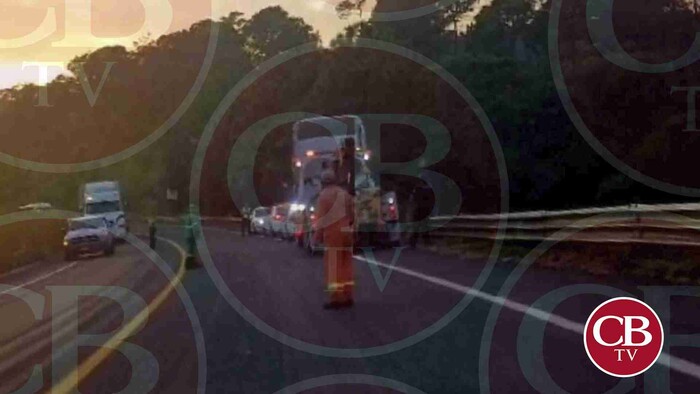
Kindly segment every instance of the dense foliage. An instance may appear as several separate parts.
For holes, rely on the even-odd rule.
[[[207,213],[234,213],[236,208],[226,201],[232,174],[226,173],[229,150],[241,133],[257,121],[274,114],[299,111],[327,114],[358,113],[422,113],[440,119],[453,133],[454,148],[444,161],[433,167],[456,179],[462,189],[480,191],[482,202],[461,205],[464,211],[492,211],[500,207],[483,201],[498,199],[497,173],[489,143],[474,115],[454,98],[452,89],[410,64],[385,53],[354,47],[362,38],[388,42],[419,52],[442,66],[473,94],[492,123],[504,152],[509,174],[511,209],[555,208],[646,201],[652,202],[678,199],[635,183],[601,159],[574,128],[559,99],[552,78],[547,42],[550,3],[533,0],[493,0],[472,17],[476,1],[465,0],[421,17],[391,22],[378,21],[372,16],[432,4],[433,0],[394,1],[379,0],[369,17],[348,26],[326,49],[312,27],[278,7],[267,8],[247,19],[237,12],[216,21],[200,21],[186,30],[138,44],[135,48],[107,47],[78,57],[69,64],[74,76],[60,77],[48,85],[48,106],[39,105],[43,87],[26,84],[0,92],[0,122],[3,141],[1,152],[35,162],[65,164],[97,160],[121,152],[162,130],[165,135],[124,161],[96,170],[64,174],[52,174],[0,165],[0,208],[6,212],[28,202],[47,201],[65,209],[75,209],[77,185],[89,179],[120,179],[125,186],[133,209],[145,213],[172,213],[186,206],[193,156],[205,126],[226,94],[258,65],[289,49],[309,42],[319,50],[281,64],[246,88],[225,115],[207,152],[202,209]],[[653,59],[683,52],[689,33],[656,35],[642,29],[650,15],[659,15],[659,26],[694,28],[695,17],[682,1],[648,0],[641,12],[635,0],[621,0],[615,3],[626,45],[642,58]],[[264,204],[285,198],[284,186],[288,186],[290,163],[283,153],[287,133],[279,131],[266,138],[255,163],[256,187]],[[567,74],[567,82],[577,87],[581,97],[591,97],[590,112],[610,108],[621,90],[641,84],[634,77],[620,76],[608,92],[594,90],[588,79],[598,76],[603,66],[578,53],[562,63],[577,61],[576,72]],[[398,161],[410,159],[421,152],[422,142],[409,142],[410,131],[388,130],[382,141],[382,155]],[[582,35],[576,7],[562,14],[561,25],[571,26],[571,33],[559,35],[563,53],[581,46]],[[344,1],[337,7],[341,16],[365,11],[366,1]],[[171,206],[166,205],[165,189],[177,189],[183,197]],[[410,187],[406,180],[388,177],[403,197]],[[655,150],[638,150],[641,160],[654,158]],[[100,91],[94,101],[85,90]],[[599,116],[598,127],[605,127],[606,117]],[[182,105],[182,116],[172,117]]]

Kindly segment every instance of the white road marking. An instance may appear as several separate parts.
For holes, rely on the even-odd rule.
[[[32,263],[24,264],[10,271],[0,274],[0,280],[3,280],[12,276],[26,271],[41,264],[41,262],[36,262]]]
[[[488,293],[441,278],[424,274],[420,272],[397,266],[391,266],[382,262],[368,259],[362,256],[354,256],[354,259],[379,266],[405,274],[445,288],[447,288],[491,303],[500,305],[508,309],[519,312],[548,323],[576,334],[583,335],[585,325],[545,311],[502,297]],[[686,360],[673,356],[663,352],[657,360],[658,363],[667,367],[672,370],[694,378],[700,380],[700,365],[695,364]]]
[[[28,286],[49,278],[59,273],[69,269],[73,267],[79,263],[75,261],[67,265],[39,277],[33,279],[29,281],[5,290],[0,293],[0,295],[6,294],[14,291]]]

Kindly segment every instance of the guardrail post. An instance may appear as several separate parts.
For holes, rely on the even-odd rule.
[[[637,225],[638,231],[638,239],[642,239],[643,237],[643,227],[639,224],[641,224],[641,213],[638,211],[636,211],[635,214],[635,220]]]

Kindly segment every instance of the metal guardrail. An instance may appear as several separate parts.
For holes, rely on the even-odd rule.
[[[199,219],[204,222],[215,222],[217,221],[229,223],[237,223],[241,221],[241,217],[215,217],[203,216]],[[159,216],[155,219],[159,222],[168,223],[179,223],[182,221],[182,217]]]
[[[442,216],[431,218],[432,236],[445,238],[485,240],[538,241],[553,239],[561,242],[649,244],[683,246],[700,246],[700,203],[690,203],[688,204],[660,204],[656,205],[638,204],[623,206],[555,211],[538,211],[497,214]]]
[[[455,216],[438,216],[431,218],[431,236],[438,238],[450,238],[454,239],[524,241],[540,242],[549,239],[565,242],[621,244],[643,244],[685,246],[700,246],[700,202],[680,204],[634,204],[622,206],[602,207],[554,211],[534,211],[499,214],[463,214]],[[217,223],[240,223],[241,217],[201,217],[202,222]],[[157,217],[158,222],[177,223],[182,219],[178,217]]]

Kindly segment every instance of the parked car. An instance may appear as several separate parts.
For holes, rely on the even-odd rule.
[[[271,211],[269,207],[258,207],[253,210],[251,220],[251,233],[264,234],[270,232],[270,227]]]
[[[115,248],[115,237],[109,229],[107,219],[102,216],[98,216],[92,215],[67,220],[67,232],[63,240],[64,250],[64,256],[65,260],[72,260],[86,254],[93,255],[100,253],[106,255],[113,255]]]
[[[270,226],[272,235],[284,239],[292,239],[294,232],[293,225],[289,222],[290,204],[279,204],[272,207],[271,213]]]

